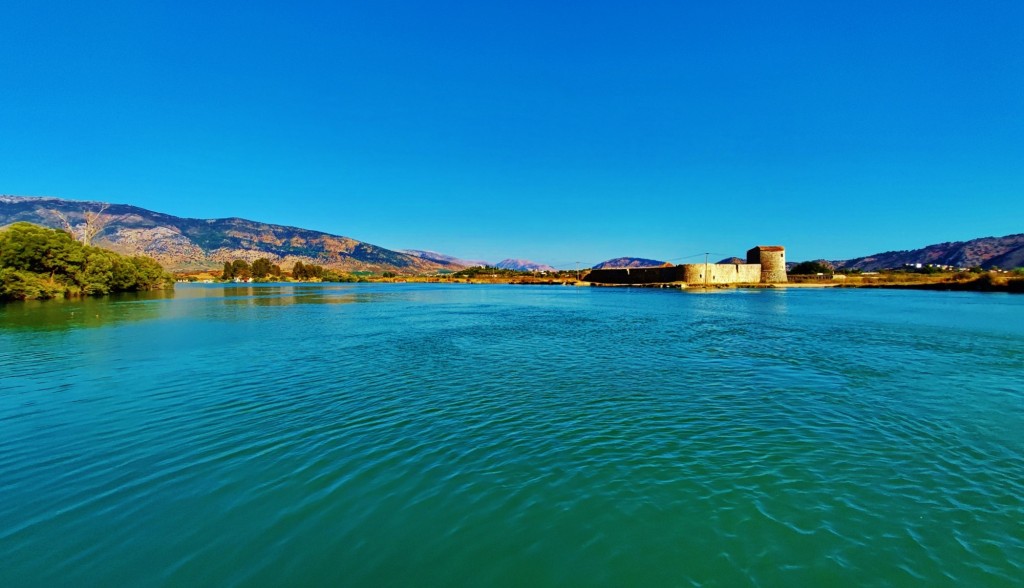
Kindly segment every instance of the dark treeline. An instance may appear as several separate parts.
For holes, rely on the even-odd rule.
[[[283,275],[281,269],[278,265],[272,264],[268,259],[263,258],[255,260],[251,265],[244,260],[236,260],[233,262],[225,262],[222,274],[222,279],[227,280],[232,280],[236,278],[243,280],[247,280],[251,278],[259,280],[270,278],[279,278]]]
[[[490,266],[473,266],[451,274],[449,276],[453,278],[481,278],[496,277],[505,278],[528,277],[535,277],[539,275],[548,275],[559,278],[576,278],[576,272],[572,270],[558,270],[543,272],[538,272],[526,270],[507,269]]]
[[[298,280],[322,280],[325,274],[325,270],[322,266],[313,264],[303,264],[300,262],[296,262],[292,270],[292,278]]]
[[[271,263],[268,259],[260,258],[250,264],[244,260],[236,260],[232,262],[225,262],[221,276],[223,280],[237,280],[247,281],[251,279],[255,281],[273,281],[282,279],[287,276],[278,265]],[[289,278],[300,281],[349,282],[366,281],[349,274],[335,272],[319,265],[296,262],[291,270]]]
[[[829,275],[833,275],[835,272],[834,268],[820,261],[807,261],[799,263],[788,270],[787,273],[791,275],[814,275],[818,274]]]
[[[506,269],[489,266],[474,266],[459,271],[449,275],[454,278],[500,277],[514,277],[531,275],[530,272],[522,270]]]
[[[127,257],[101,248],[80,244],[64,231],[41,227],[19,221],[0,232],[0,300],[44,299],[65,296],[88,295],[101,295],[116,292],[173,288],[173,279],[155,259],[142,256]]]

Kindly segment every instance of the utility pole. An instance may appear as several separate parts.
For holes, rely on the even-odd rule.
[[[707,288],[708,282],[708,273],[709,267],[708,260],[709,252],[706,252],[705,255],[706,256],[705,263],[705,270],[704,274],[705,288]]]

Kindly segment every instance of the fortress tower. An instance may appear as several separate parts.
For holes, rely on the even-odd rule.
[[[761,283],[783,283],[787,282],[786,264],[785,257],[785,249],[781,246],[757,246],[747,251],[747,264],[761,264]]]

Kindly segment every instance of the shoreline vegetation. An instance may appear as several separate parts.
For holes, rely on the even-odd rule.
[[[789,274],[787,283],[765,284],[716,284],[705,286],[695,286],[675,283],[669,284],[625,285],[599,284],[587,284],[602,287],[653,287],[657,288],[674,287],[697,290],[740,289],[833,288],[841,289],[858,288],[991,292],[1024,293],[1024,271],[1018,269],[1010,272],[979,270],[967,272],[944,272],[920,273],[902,270],[886,271],[868,274],[829,274],[811,275]]]
[[[170,289],[174,286],[174,278],[154,259],[143,256],[124,256],[111,251],[79,242],[65,231],[41,227],[30,223],[17,222],[0,231],[0,301],[46,299],[104,295],[109,293]]]
[[[605,284],[586,281],[586,271],[581,270],[579,280],[575,269],[543,273],[485,267],[476,267],[444,275],[399,275],[389,272],[362,275],[326,272],[320,277],[294,278],[287,273],[251,280],[251,283],[355,282],[366,283],[494,284],[574,286],[618,288],[673,288],[697,290],[816,288],[872,288],[1024,293],[1024,272],[1018,270],[1006,273],[982,270],[970,272],[918,273],[901,270],[871,274],[802,275],[790,274],[788,283],[772,284],[720,284],[697,286],[678,283],[633,284]],[[207,273],[179,275],[179,281],[229,283],[234,280]]]
[[[630,285],[599,284],[585,281],[589,270],[563,270],[536,272],[479,266],[452,272],[429,275],[402,275],[392,271],[373,272],[369,271],[345,272],[310,263],[296,262],[289,272],[264,257],[250,262],[240,259],[225,262],[221,271],[213,270],[170,274],[154,259],[143,256],[127,256],[79,242],[67,232],[20,221],[0,230],[0,301],[25,300],[95,296],[121,292],[173,289],[175,282],[232,283],[423,283],[490,284],[676,288],[697,290],[747,288],[869,288],[1024,293],[1024,267],[1010,271],[975,268],[968,271],[949,271],[902,269],[866,273],[833,271],[812,261],[794,266],[786,284],[734,284],[695,286],[678,283]]]

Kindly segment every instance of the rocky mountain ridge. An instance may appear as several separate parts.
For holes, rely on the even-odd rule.
[[[493,266],[502,269],[522,271],[555,271],[555,268],[550,266],[523,259],[517,259],[509,258],[498,262]]]
[[[453,262],[416,256],[391,250],[348,237],[293,227],[265,223],[239,218],[207,219],[182,218],[129,205],[42,197],[0,196],[0,227],[21,221],[73,231],[81,236],[92,220],[92,243],[128,255],[146,255],[154,258],[168,269],[177,271],[217,269],[226,261],[241,259],[249,261],[265,257],[287,269],[296,262],[312,263],[343,271],[394,271],[402,273],[423,273],[446,269],[457,270],[464,266]]]
[[[443,264],[455,265],[465,267],[470,267],[479,266],[483,267],[491,265],[490,262],[483,260],[467,260],[444,254],[433,251],[404,249],[399,251],[406,254]]]
[[[146,255],[155,258],[168,269],[176,271],[217,269],[226,261],[241,259],[249,261],[265,257],[287,269],[296,262],[312,263],[343,271],[393,271],[406,274],[431,273],[441,270],[456,271],[465,267],[491,265],[481,260],[466,260],[427,250],[395,251],[343,236],[293,227],[258,222],[240,218],[206,219],[183,218],[128,205],[45,197],[0,196],[0,227],[22,221],[79,233],[90,233],[92,243],[128,255]],[[1024,233],[997,237],[985,237],[968,241],[940,243],[913,250],[884,252],[857,258],[829,262],[837,269],[857,269],[871,271],[921,263],[956,267],[1013,268],[1024,266],[1024,237]],[[630,257],[620,257],[597,264],[596,269],[612,267],[654,267],[664,264],[658,260]],[[508,258],[493,265],[506,269],[533,271],[553,271],[552,267],[528,260]]]
[[[966,268],[973,267],[1009,269],[1024,266],[1024,234],[1014,234],[1001,237],[985,237],[967,241],[940,243],[913,250],[892,251],[846,260],[831,261],[832,265],[837,269],[859,269],[863,271],[875,271],[888,268],[899,268],[909,264],[930,264]]]
[[[651,259],[632,257],[620,257],[618,258],[610,259],[595,265],[590,269],[609,269],[634,268],[657,267],[664,265],[666,262]]]

